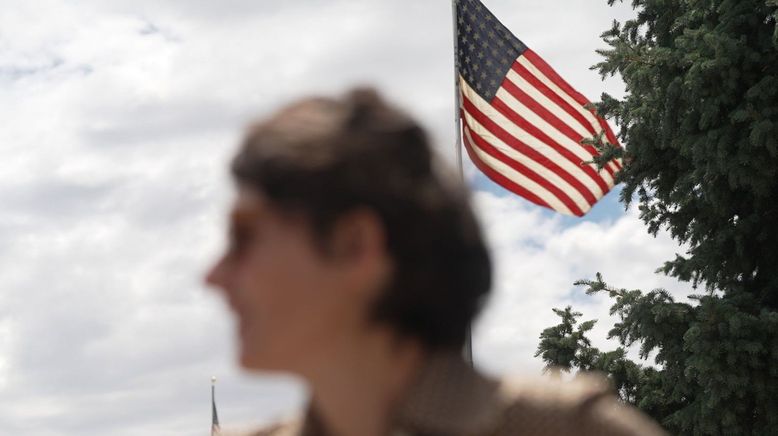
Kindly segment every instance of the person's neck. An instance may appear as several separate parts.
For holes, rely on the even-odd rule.
[[[359,338],[343,342],[343,346],[333,350],[307,377],[312,391],[312,407],[324,426],[333,434],[339,436],[385,436],[390,430],[392,415],[400,401],[414,380],[426,358],[422,346],[416,341],[399,339],[389,331],[377,330],[361,334]]]

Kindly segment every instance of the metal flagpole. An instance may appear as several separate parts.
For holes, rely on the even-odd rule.
[[[461,124],[460,78],[458,68],[458,49],[457,18],[457,0],[452,0],[453,33],[454,53],[454,62],[455,106],[455,147],[458,170],[462,183],[465,184],[465,179],[463,167],[462,145]],[[469,325],[463,351],[464,358],[466,362],[473,366],[472,337],[472,330]]]
[[[216,377],[212,376],[211,380],[212,388],[212,419],[211,432],[211,436],[216,436],[220,434],[220,427],[216,408],[215,399],[215,389]]]
[[[455,143],[458,169],[462,181],[464,184],[464,178],[462,152],[462,142],[460,120],[461,101],[460,100],[460,81],[458,67],[458,47],[457,24],[457,11],[456,7],[458,0],[452,0],[453,33],[454,53],[454,62],[455,106],[455,119],[456,145]]]

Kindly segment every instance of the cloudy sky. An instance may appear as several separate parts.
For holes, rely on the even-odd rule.
[[[431,130],[445,159],[453,160],[453,74],[451,5],[443,0],[154,1],[150,0],[1,0],[0,5],[0,396],[0,434],[39,435],[206,435],[210,422],[210,376],[217,375],[221,421],[225,427],[251,426],[290,413],[303,402],[304,390],[294,381],[276,376],[244,374],[235,368],[231,321],[220,299],[201,284],[202,273],[222,246],[224,215],[231,194],[225,166],[247,122],[292,97],[313,93],[339,93],[356,84],[372,84],[420,118]],[[491,373],[522,372],[538,375],[543,364],[532,356],[541,330],[557,322],[550,308],[573,304],[588,317],[602,320],[594,338],[604,347],[608,300],[584,296],[571,282],[601,270],[612,283],[630,287],[665,287],[682,295],[686,288],[652,272],[679,249],[667,236],[649,237],[633,211],[624,212],[612,193],[585,219],[560,218],[504,193],[468,167],[468,177],[497,262],[497,286],[486,312],[475,328],[474,343],[477,365]],[[554,2],[491,0],[485,2],[501,20],[585,95],[623,92],[618,78],[604,82],[587,68],[598,60],[594,50],[602,45],[598,36],[614,19],[631,16],[629,7],[608,8],[604,0],[562,0]]]

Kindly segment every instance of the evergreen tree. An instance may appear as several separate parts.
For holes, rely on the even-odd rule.
[[[647,292],[609,287],[600,276],[575,283],[586,286],[587,294],[607,294],[614,302],[610,312],[620,318],[608,335],[619,340],[621,347],[608,353],[592,347],[586,335],[594,322],[577,323],[581,313],[554,309],[563,322],[542,332],[537,354],[548,366],[568,370],[596,370],[608,373],[623,400],[638,406],[673,433],[687,435],[778,435],[778,25],[778,0],[632,0],[637,18],[614,25],[602,35],[609,48],[599,52],[605,59],[594,67],[604,76],[619,74],[627,86],[623,100],[604,94],[596,110],[619,123],[619,138],[628,146],[625,151],[593,138],[604,154],[599,164],[615,155],[623,157],[626,164],[617,179],[624,184],[620,200],[628,207],[634,200],[651,234],[664,228],[689,250],[664,264],[659,271],[705,289],[687,302],[679,302],[663,289]],[[624,349],[638,343],[642,360],[655,352],[655,366],[630,361]]]

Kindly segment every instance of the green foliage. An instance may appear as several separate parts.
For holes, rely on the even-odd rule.
[[[588,321],[583,323],[576,329],[577,320],[582,314],[578,312],[573,312],[569,305],[565,310],[551,309],[563,320],[559,325],[547,328],[541,334],[541,343],[535,357],[540,357],[549,364],[548,370],[569,370],[574,367],[580,367],[588,362],[588,357],[581,355],[591,349],[591,344],[585,333],[593,328],[595,321]]]
[[[662,227],[668,228],[674,237],[690,247],[689,253],[666,263],[662,270],[680,279],[703,283],[710,288],[757,292],[759,300],[778,308],[778,276],[771,272],[778,263],[778,226],[764,224],[778,222],[778,31],[776,24],[778,4],[775,0],[633,0],[638,17],[622,24],[617,22],[602,35],[609,48],[598,51],[605,59],[594,67],[603,77],[619,73],[626,85],[627,95],[622,101],[605,94],[597,107],[600,113],[616,120],[620,127],[619,136],[628,146],[625,158],[629,163],[618,179],[623,182],[622,201],[627,205],[637,196],[642,218],[654,234]]]
[[[587,336],[595,321],[577,322],[582,315],[570,308],[555,311],[562,322],[543,331],[537,353],[549,368],[565,371],[601,371],[609,375],[623,400],[641,408],[676,435],[778,435],[778,198],[778,0],[632,0],[637,18],[614,25],[602,35],[609,48],[599,51],[604,60],[593,67],[604,77],[619,73],[627,87],[623,100],[605,94],[595,106],[599,113],[616,121],[626,150],[615,149],[600,136],[587,141],[605,154],[603,160],[622,156],[626,166],[617,179],[625,185],[620,197],[626,207],[635,201],[651,235],[664,228],[689,250],[664,264],[659,271],[707,290],[680,303],[664,290],[641,291],[609,287],[600,276],[575,283],[586,287],[586,294],[603,294],[612,300],[611,314],[619,319],[608,335],[620,343],[616,350],[605,352],[593,347]],[[624,350],[636,346],[642,361],[632,362]]]
[[[670,294],[660,288],[649,292],[612,288],[597,274],[596,280],[582,280],[575,284],[587,286],[586,294],[604,293],[615,301],[610,311],[620,319],[609,332],[609,338],[616,338],[621,346],[614,351],[604,352],[592,346],[585,334],[593,328],[594,320],[578,324],[578,318],[583,315],[569,308],[553,311],[562,319],[560,324],[543,330],[536,355],[543,359],[549,369],[568,371],[597,371],[607,374],[623,401],[635,405],[654,418],[675,434],[712,435],[763,435],[778,434],[778,333],[778,312],[757,305],[753,297],[746,294],[733,298],[714,295],[692,296],[693,304],[676,302]],[[654,366],[635,363],[626,356],[625,348],[638,344],[640,359],[647,359],[653,354]]]

